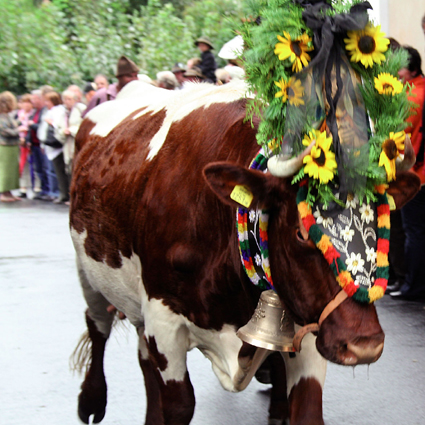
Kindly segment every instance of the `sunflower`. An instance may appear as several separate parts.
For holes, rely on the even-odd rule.
[[[379,166],[384,166],[387,174],[388,181],[395,180],[396,176],[396,166],[395,164],[396,158],[400,156],[400,151],[404,149],[404,141],[406,136],[404,131],[395,133],[390,131],[389,138],[384,141],[382,145],[382,151],[380,155],[379,162]]]
[[[347,31],[348,38],[343,40],[346,44],[346,49],[350,52],[352,62],[360,62],[367,68],[373,66],[374,62],[380,64],[385,60],[384,52],[388,50],[389,41],[380,30],[381,29],[380,25],[376,26],[376,27],[369,23],[363,30],[355,31]]]
[[[330,149],[332,142],[332,137],[326,137],[326,131],[313,130],[307,136],[306,134],[303,140],[303,145],[308,146],[313,142],[316,144],[312,147],[310,154],[304,157],[303,162],[305,163],[304,172],[315,179],[319,179],[321,184],[322,183],[326,184],[333,179],[337,166],[335,159],[335,155]]]
[[[288,100],[291,105],[297,106],[304,105],[304,101],[302,98],[304,95],[304,88],[302,85],[300,80],[297,80],[292,76],[288,82],[282,79],[278,82],[274,82],[276,86],[281,89],[275,94],[275,98],[282,97],[282,102],[284,103]]]
[[[288,32],[283,31],[284,37],[277,35],[278,40],[282,42],[276,44],[274,52],[279,58],[279,60],[285,60],[289,57],[293,64],[292,67],[292,71],[298,72],[302,70],[303,67],[308,65],[308,63],[311,59],[307,52],[313,50],[313,47],[309,47],[308,44],[313,40],[305,33],[293,40],[292,40]]]
[[[375,83],[375,87],[379,94],[391,95],[393,96],[402,92],[403,88],[403,84],[395,77],[388,73],[381,73],[374,79]]]

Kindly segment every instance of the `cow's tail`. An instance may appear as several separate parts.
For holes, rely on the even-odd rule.
[[[71,355],[69,360],[69,364],[70,370],[79,374],[85,373],[90,366],[92,358],[91,341],[88,330],[82,334],[82,335],[74,351]]]

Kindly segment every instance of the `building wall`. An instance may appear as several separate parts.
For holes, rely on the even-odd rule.
[[[379,16],[377,20],[381,25],[381,27],[388,37],[394,37],[401,45],[409,45],[418,50],[422,58],[422,69],[425,73],[425,38],[421,24],[421,20],[425,13],[425,0],[372,0],[370,2],[374,10],[371,17]]]

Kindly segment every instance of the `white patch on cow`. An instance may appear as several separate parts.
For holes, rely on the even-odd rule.
[[[316,347],[316,337],[310,333],[305,336],[302,342],[302,348],[299,354],[297,352],[295,358],[290,358],[288,353],[281,353],[284,357],[286,365],[287,383],[287,395],[289,396],[292,389],[302,378],[314,378],[319,382],[323,390],[326,375],[327,361],[321,356]],[[301,327],[295,325],[295,333]]]
[[[120,311],[124,312],[129,320],[134,326],[138,327],[143,325],[143,318],[141,312],[141,292],[143,286],[141,276],[141,263],[139,257],[133,254],[131,258],[122,257],[122,267],[118,269],[113,268],[107,265],[105,261],[101,262],[96,261],[87,255],[85,251],[84,245],[87,234],[86,230],[80,233],[71,228],[71,235],[80,265],[83,269],[90,283],[94,290],[102,293],[106,299]]]
[[[87,116],[92,122],[97,123],[89,133],[105,137],[119,124],[132,113],[141,108],[146,108],[134,116],[134,121],[148,113],[154,114],[162,110],[166,110],[166,116],[161,127],[151,140],[148,160],[154,158],[160,150],[173,123],[181,120],[199,108],[206,108],[216,103],[230,103],[247,96],[247,84],[240,79],[233,82],[220,86],[208,84],[187,83],[184,89],[172,91],[158,88],[140,81],[133,81],[127,84],[119,93],[116,99],[111,102],[104,102],[89,112]]]
[[[175,313],[159,299],[148,298],[141,277],[141,264],[140,259],[134,252],[130,259],[122,256],[122,268],[115,269],[102,262],[95,261],[85,253],[84,245],[87,235],[87,230],[79,234],[75,229],[71,229],[71,235],[80,265],[94,290],[102,293],[107,300],[125,314],[132,324],[141,330],[144,326],[144,334],[148,341],[150,336],[154,337],[158,351],[167,358],[167,368],[160,373],[165,383],[170,380],[183,381],[186,371],[186,353],[197,346],[212,363],[212,367],[225,390],[236,391],[233,381],[239,369],[238,360],[238,354],[243,342],[236,336],[235,326],[225,325],[220,331],[200,329],[185,317]],[[139,348],[143,359],[148,359],[148,351],[144,340],[140,337]]]
[[[88,112],[86,117],[96,124],[92,129],[90,134],[106,137],[111,131],[132,113],[137,110],[144,107],[149,107],[149,109],[143,113],[152,112],[156,112],[163,108],[166,103],[168,98],[172,95],[173,91],[158,88],[139,80],[135,80],[127,84],[118,94],[114,101],[105,102]],[[160,109],[155,108],[155,103],[160,103]]]

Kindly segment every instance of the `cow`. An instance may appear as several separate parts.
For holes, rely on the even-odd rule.
[[[144,376],[147,398],[146,425],[188,425],[193,417],[195,398],[186,364],[186,352],[196,347],[209,359],[222,386],[229,391],[242,391],[253,374],[252,366],[255,348],[237,338],[236,331],[248,322],[254,311],[261,291],[250,282],[241,264],[235,220],[238,204],[229,197],[236,185],[245,185],[253,194],[252,206],[269,211],[269,256],[275,290],[298,327],[317,322],[325,309],[342,291],[326,260],[302,228],[296,204],[297,189],[289,177],[283,178],[248,168],[259,149],[256,139],[257,120],[246,122],[246,88],[243,82],[218,87],[207,84],[189,84],[184,90],[170,92],[139,82],[130,82],[115,100],[101,105],[87,115],[76,137],[76,154],[71,191],[70,230],[76,252],[79,277],[87,304],[86,318],[91,357],[79,398],[78,414],[82,422],[100,422],[105,415],[107,390],[103,368],[104,349],[114,321],[111,305],[124,314],[136,328],[139,336],[139,361]],[[373,304],[360,304],[345,296],[323,316],[319,327],[305,337],[300,353],[283,353],[286,367],[281,373],[286,382],[283,404],[288,402],[289,408],[270,413],[270,424],[289,418],[291,425],[323,425],[322,392],[326,371],[326,360],[343,365],[369,364],[377,360],[383,351],[384,335]],[[392,193],[399,207],[419,190],[416,177],[407,172],[398,174]]]

